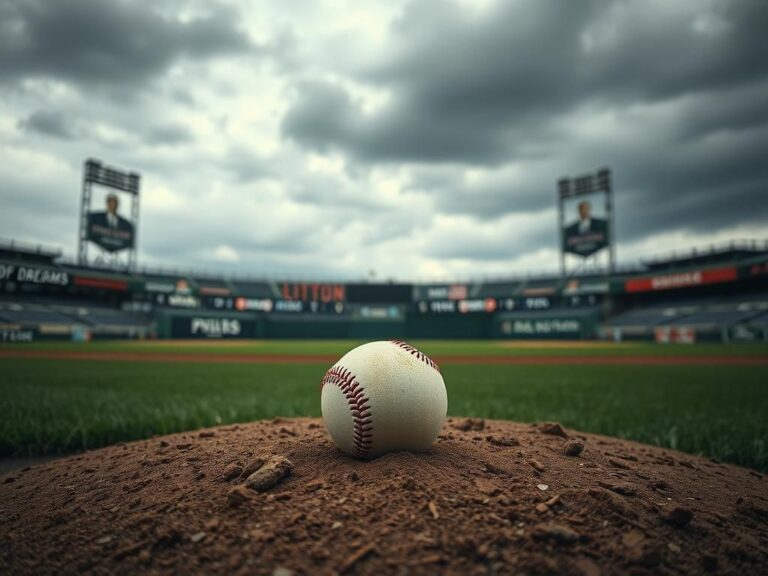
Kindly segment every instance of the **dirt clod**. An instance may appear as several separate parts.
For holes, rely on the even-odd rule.
[[[543,422],[538,425],[538,430],[544,434],[558,436],[567,439],[568,435],[564,429],[561,424],[554,422]]]
[[[500,436],[490,435],[486,437],[488,442],[492,444],[497,446],[508,447],[519,446],[520,444],[519,440],[512,436]]]
[[[262,492],[270,489],[291,473],[293,465],[290,461],[281,456],[273,456],[261,467],[246,478],[245,485],[250,489],[258,492]]]
[[[241,473],[241,477],[246,478],[261,468],[266,462],[266,458],[262,457],[258,457],[249,461],[244,468]]]
[[[563,448],[563,452],[565,455],[573,457],[578,456],[583,452],[584,448],[584,444],[581,440],[575,439],[569,439],[564,443]]]
[[[229,505],[234,507],[239,506],[252,498],[251,492],[249,492],[243,485],[239,485],[232,488],[227,494],[227,498]]]
[[[463,431],[480,431],[484,430],[485,426],[485,420],[480,418],[465,418],[460,420],[453,425],[454,428]]]
[[[576,542],[579,538],[579,533],[572,529],[564,525],[552,523],[536,525],[532,532],[532,537],[539,540],[550,539],[563,544],[568,544]]]
[[[236,463],[231,463],[225,467],[221,475],[223,480],[228,481],[240,477],[243,472],[243,467]]]
[[[680,528],[686,527],[693,519],[693,512],[688,508],[680,505],[676,505],[663,513],[663,517],[666,522]]]

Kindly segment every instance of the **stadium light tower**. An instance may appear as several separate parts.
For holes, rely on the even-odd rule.
[[[582,266],[588,261],[596,262],[600,253],[608,252],[608,271],[613,273],[615,269],[616,254],[615,249],[615,228],[611,169],[603,168],[592,174],[586,174],[572,178],[566,177],[558,180],[558,221],[560,240],[560,273],[563,278],[568,274],[567,265],[567,254],[572,255],[581,259]],[[574,211],[575,219],[566,225],[566,212]],[[602,208],[592,200],[601,196],[603,200]]]
[[[133,269],[136,263],[137,234],[139,219],[139,202],[140,174],[133,172],[128,172],[105,166],[99,160],[87,159],[84,166],[81,201],[78,252],[78,262],[82,265],[89,265],[88,244],[94,244],[100,251],[94,263],[120,267],[121,263],[120,254],[127,254],[126,268]],[[109,189],[105,199],[105,209],[101,211],[92,210],[93,189],[94,184]],[[126,218],[119,214],[119,194],[127,194],[131,199],[130,217]]]

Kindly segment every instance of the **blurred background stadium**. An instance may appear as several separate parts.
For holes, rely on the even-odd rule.
[[[259,278],[168,269],[114,269],[78,264],[56,249],[7,240],[0,244],[0,338],[5,342],[61,340],[179,338],[183,339],[340,338],[366,339],[389,338],[528,339],[684,341],[768,341],[768,245],[747,241],[709,247],[683,254],[668,254],[616,272],[570,276],[513,277],[470,282],[414,283],[338,282]]]

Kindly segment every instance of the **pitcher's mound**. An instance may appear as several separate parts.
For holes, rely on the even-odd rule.
[[[393,453],[368,463],[351,459],[335,449],[319,419],[274,420],[124,444],[0,476],[0,572],[7,574],[42,573],[272,574],[393,573],[607,574],[768,573],[768,479],[758,473],[675,452],[599,436],[566,431],[556,424],[525,425],[499,421],[451,419],[429,453]]]

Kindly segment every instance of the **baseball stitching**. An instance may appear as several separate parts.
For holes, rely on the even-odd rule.
[[[346,397],[353,419],[353,455],[357,457],[363,457],[367,455],[371,448],[373,441],[373,427],[369,402],[362,387],[349,370],[340,366],[333,366],[325,375],[322,381],[321,390],[326,385],[336,385]]]
[[[421,361],[424,362],[437,371],[440,372],[439,366],[425,354],[404,341],[400,340],[391,340],[392,343],[408,352],[415,357]]]

